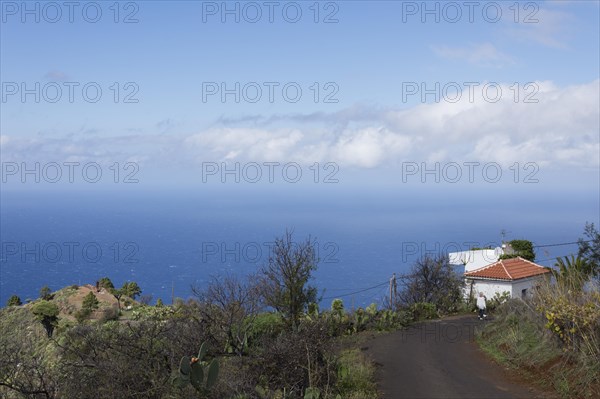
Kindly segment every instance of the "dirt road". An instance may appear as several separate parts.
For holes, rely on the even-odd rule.
[[[528,399],[549,397],[548,393],[543,393],[526,386],[500,366],[494,363],[481,352],[474,340],[474,332],[478,325],[483,322],[472,316],[461,317],[425,323],[400,331],[376,337],[367,343],[367,351],[378,366],[377,376],[379,387],[383,398],[395,399],[406,398],[449,398],[498,399],[519,398]]]

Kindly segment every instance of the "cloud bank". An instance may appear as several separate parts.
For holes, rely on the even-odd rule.
[[[509,84],[501,86],[503,95],[496,103],[477,95],[471,100],[465,92],[458,101],[419,104],[411,107],[380,108],[358,105],[332,113],[273,115],[248,115],[237,118],[219,118],[213,127],[190,134],[178,134],[174,125],[168,135],[135,133],[118,136],[85,135],[60,137],[22,136],[3,131],[0,141],[3,162],[30,162],[91,161],[108,164],[129,161],[185,168],[204,162],[232,161],[261,162],[273,161],[309,164],[316,162],[335,162],[344,167],[367,169],[395,166],[402,162],[464,161],[497,162],[505,166],[517,162],[536,162],[540,165],[559,169],[567,167],[590,169],[599,168],[600,96],[600,80],[585,84],[560,88],[549,82],[535,82],[534,88],[519,89],[519,98]]]

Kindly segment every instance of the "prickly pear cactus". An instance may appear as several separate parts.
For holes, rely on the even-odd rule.
[[[200,393],[205,393],[211,389],[215,384],[217,380],[219,371],[219,362],[214,358],[210,363],[202,359],[206,356],[207,348],[206,342],[201,345],[201,346],[197,357],[189,357],[185,356],[181,358],[178,375],[174,377],[173,383],[178,387],[183,388],[190,384]]]
[[[321,398],[321,394],[319,389],[310,387],[305,390],[304,399],[319,399]]]

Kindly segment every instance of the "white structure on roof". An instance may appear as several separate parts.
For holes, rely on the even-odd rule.
[[[464,270],[460,269],[461,272],[467,272],[475,270],[498,261],[500,257],[504,252],[502,248],[498,247],[494,249],[489,249],[473,250],[449,253],[449,263],[457,267],[464,267]]]

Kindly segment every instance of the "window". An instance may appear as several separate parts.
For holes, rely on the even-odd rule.
[[[521,297],[522,299],[526,299],[527,295],[527,289],[522,289],[521,292]]]

